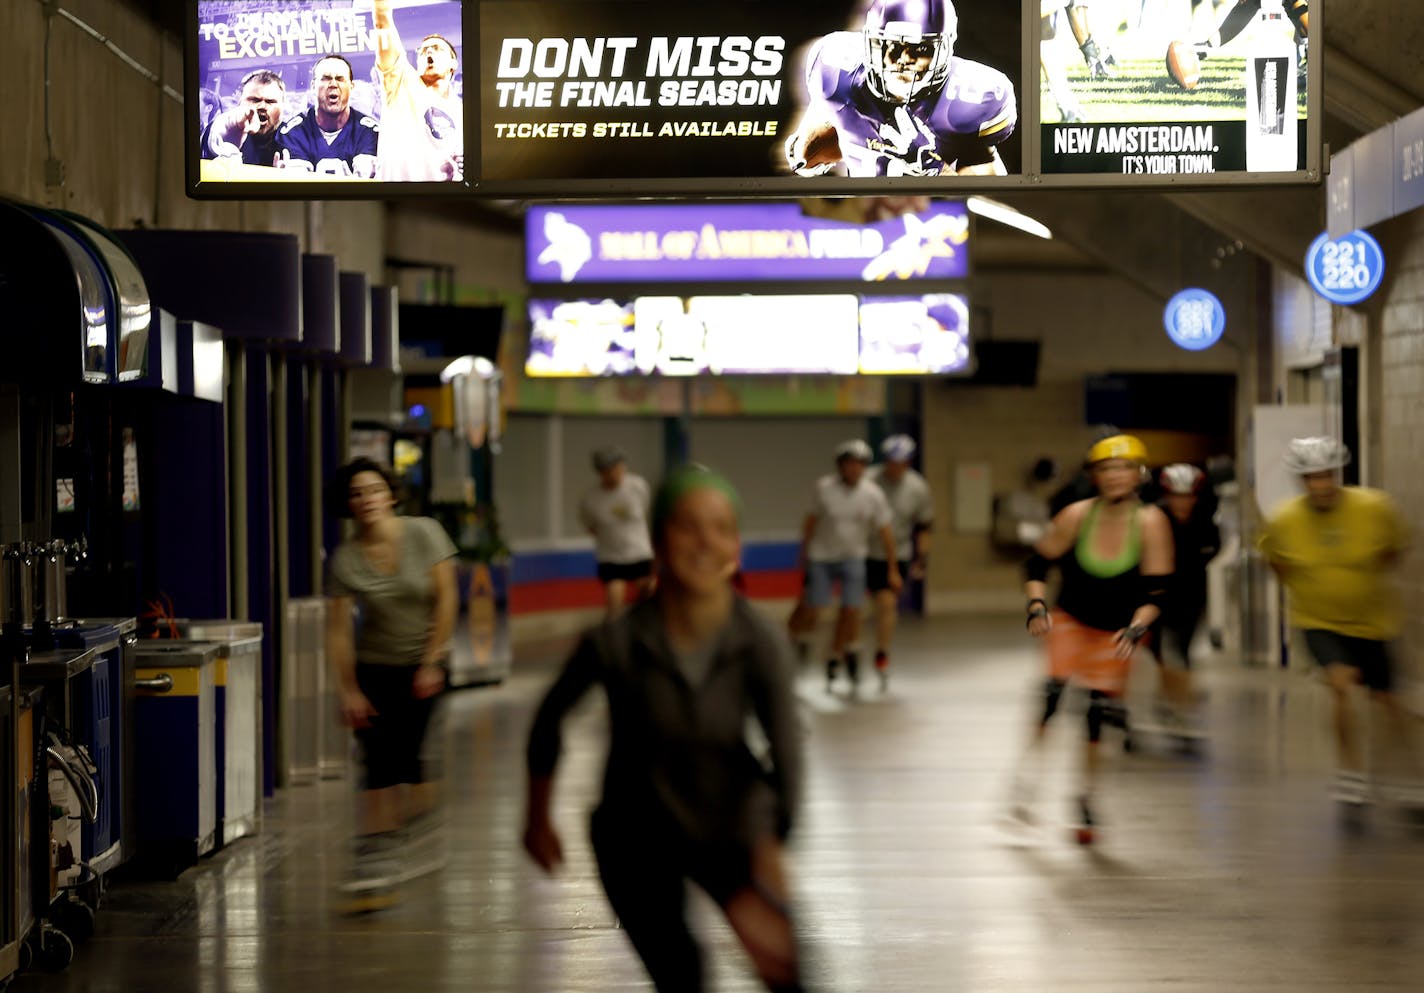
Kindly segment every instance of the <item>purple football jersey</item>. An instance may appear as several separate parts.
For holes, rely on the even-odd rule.
[[[316,119],[315,111],[309,108],[281,126],[277,139],[279,154],[284,153],[292,159],[310,163],[316,173],[344,176],[350,176],[357,156],[377,156],[378,124],[374,119],[352,111],[346,123],[331,142],[327,141]]]
[[[1013,85],[1004,73],[982,64],[954,56],[943,88],[903,105],[887,104],[873,95],[866,81],[865,48],[859,32],[836,32],[823,38],[808,60],[807,84],[811,100],[837,129],[842,156],[849,175],[858,177],[947,174],[959,167],[989,162],[989,150],[1012,134],[1018,120]]]

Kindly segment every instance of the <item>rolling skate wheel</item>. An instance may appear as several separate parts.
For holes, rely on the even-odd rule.
[[[1077,843],[1081,846],[1090,846],[1094,843],[1095,837],[1095,833],[1093,827],[1079,827],[1075,829],[1075,838]]]

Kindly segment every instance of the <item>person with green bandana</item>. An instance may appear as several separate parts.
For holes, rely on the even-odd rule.
[[[1015,780],[1013,813],[1028,820],[1036,776],[1029,774],[1028,764],[1040,760],[1046,728],[1070,684],[1089,694],[1082,786],[1077,798],[1078,842],[1091,845],[1095,836],[1094,794],[1099,772],[1098,749],[1103,725],[1119,714],[1135,651],[1160,613],[1175,564],[1171,525],[1160,507],[1143,504],[1137,492],[1144,478],[1147,450],[1139,438],[1121,433],[1095,442],[1086,459],[1098,495],[1072,503],[1057,514],[1026,566],[1027,626],[1030,633],[1045,642],[1049,667],[1043,712],[1036,724],[1026,761]],[[1062,581],[1055,607],[1049,608],[1046,579],[1055,564]]]
[[[802,779],[802,731],[793,691],[795,668],[787,635],[735,592],[732,582],[740,560],[739,499],[725,479],[705,467],[690,465],[672,472],[653,499],[651,530],[659,569],[657,593],[585,634],[542,703],[530,731],[527,753],[529,784],[523,847],[541,868],[552,873],[563,861],[562,842],[551,818],[551,797],[564,717],[597,682],[606,690],[610,739],[602,800],[592,815],[592,842],[606,896],[659,993],[700,993],[704,988],[702,952],[688,925],[684,898],[689,880],[705,891],[722,910],[766,989],[788,993],[803,991],[784,866],[783,844],[794,822]],[[768,743],[763,753],[747,745],[746,726],[754,720]]]

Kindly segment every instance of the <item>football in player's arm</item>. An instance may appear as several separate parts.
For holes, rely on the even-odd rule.
[[[788,168],[805,177],[837,171],[854,177],[961,175],[1004,175],[1007,170],[997,149],[1017,127],[1017,106],[1012,83],[1000,70],[953,55],[958,23],[952,0],[873,0],[861,32],[837,32],[823,38],[812,51],[807,68],[809,107],[784,147]]]

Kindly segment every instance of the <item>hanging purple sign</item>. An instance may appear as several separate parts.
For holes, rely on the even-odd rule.
[[[878,282],[917,279],[960,279],[968,276],[969,222],[965,206],[959,202],[934,203],[923,212],[863,224],[808,216],[795,204],[576,206],[532,207],[526,215],[527,276],[531,283],[551,284],[829,280]]]

